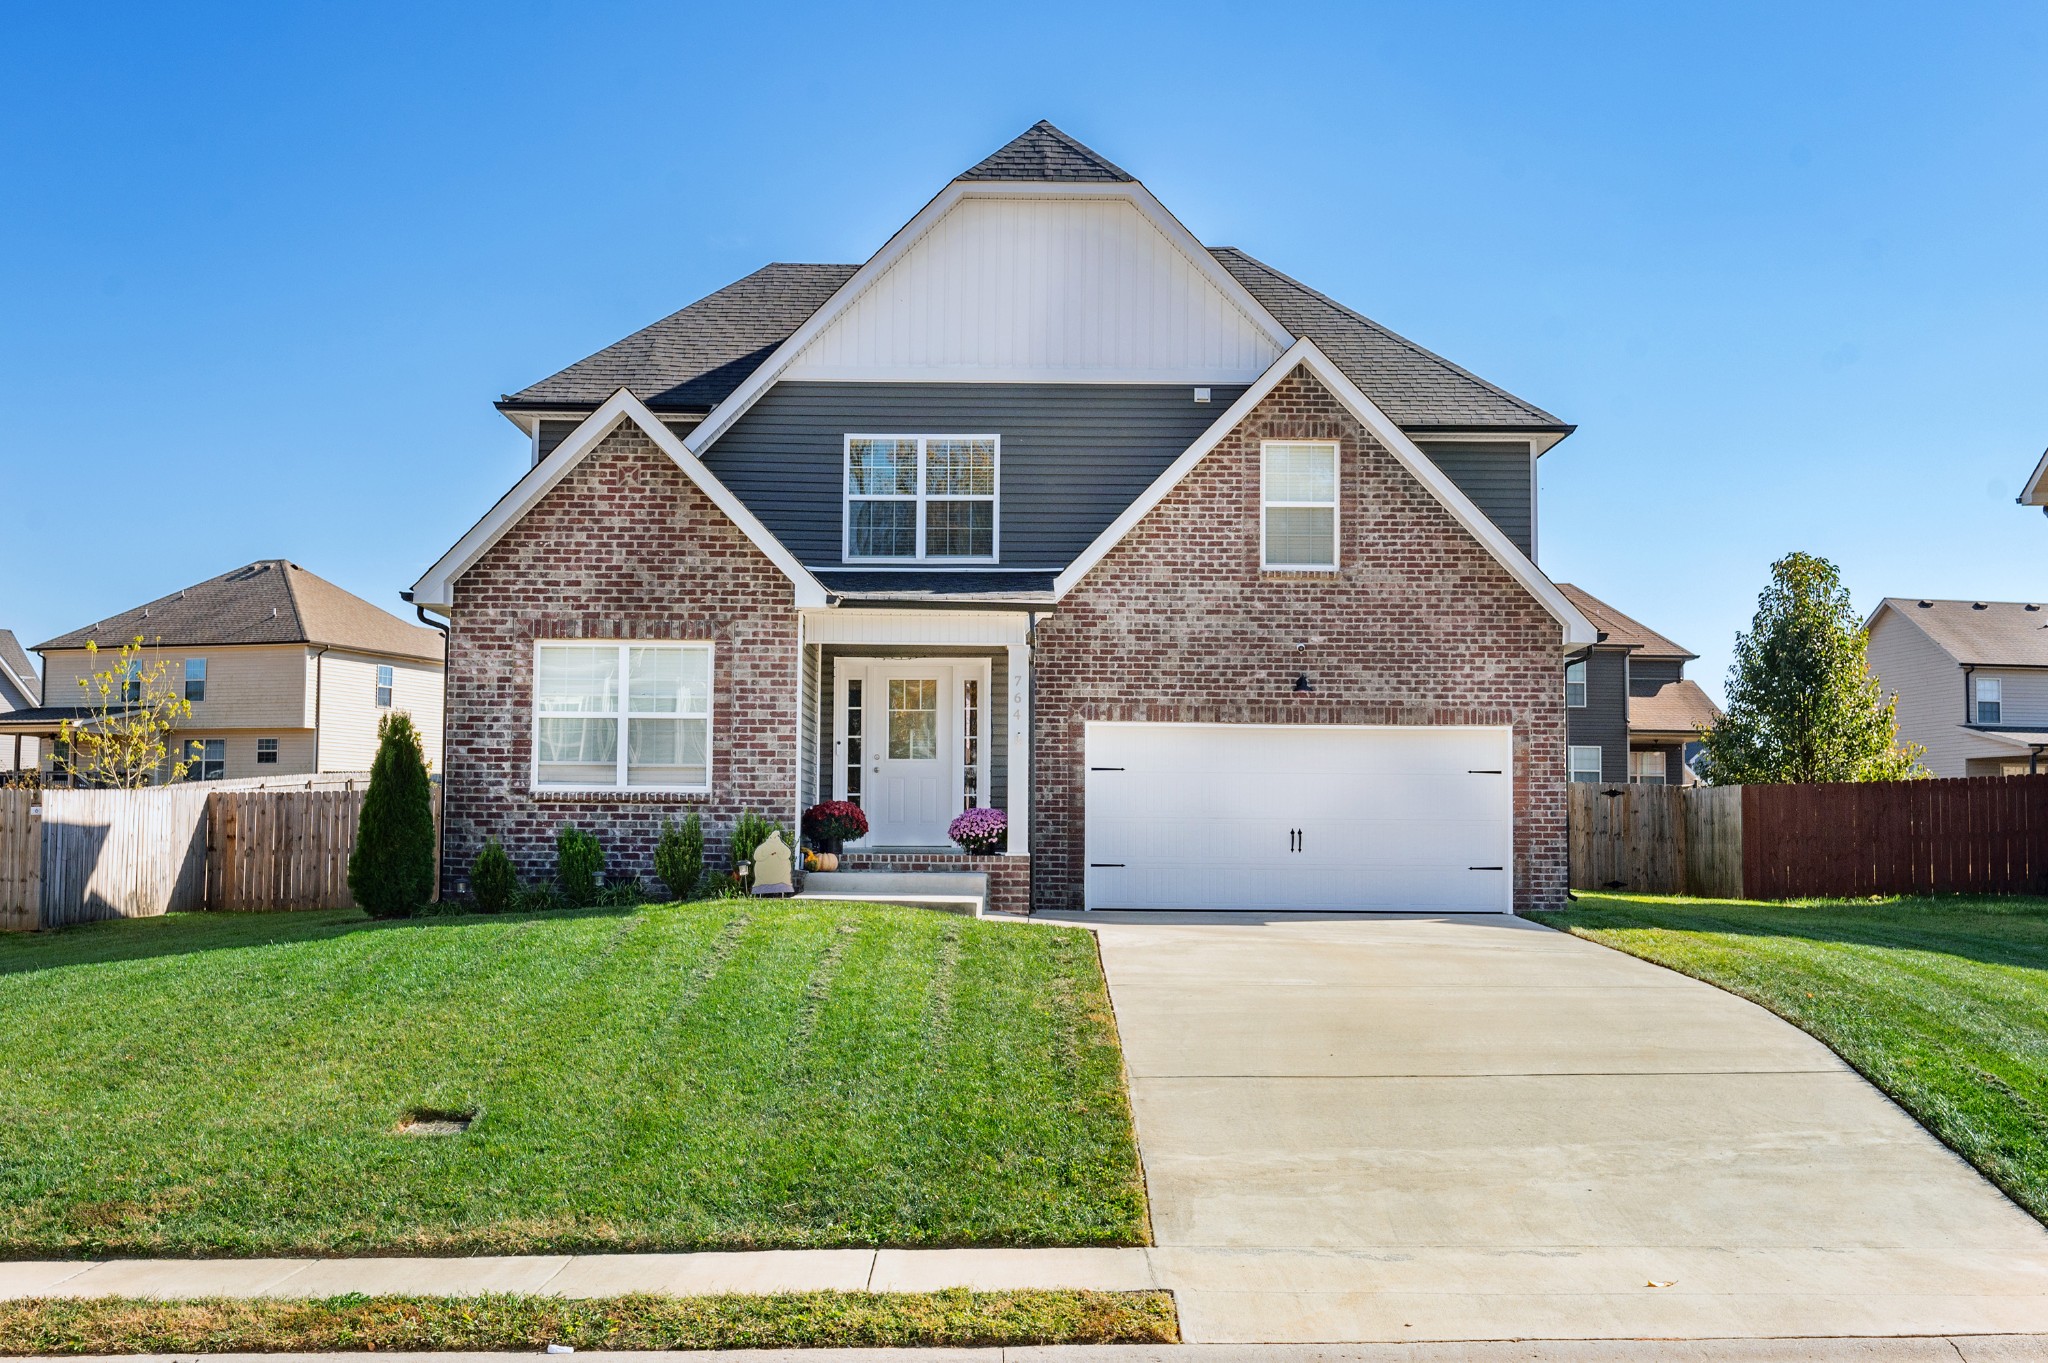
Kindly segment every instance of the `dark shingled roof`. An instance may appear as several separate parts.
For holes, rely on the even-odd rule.
[[[725,398],[858,269],[852,265],[772,263],[497,403],[501,410],[597,407],[623,386],[657,411],[707,412]]]
[[[140,636],[147,642],[178,646],[220,646],[303,643],[437,662],[443,659],[443,640],[438,631],[410,624],[285,560],[262,560],[37,645],[37,651],[80,648],[93,641],[103,648],[117,647]]]
[[[2039,603],[1884,598],[1883,604],[1920,627],[1931,639],[1959,663],[1973,665],[2048,666],[2048,608]]]
[[[843,571],[814,569],[814,574],[830,593],[850,601],[931,603],[981,603],[1025,606],[1053,604],[1054,572],[999,571],[969,572],[938,569],[912,572]]]
[[[1572,584],[1558,582],[1557,587],[1605,637],[1600,641],[1602,645],[1631,647],[1641,657],[1689,660],[1698,656],[1693,653]]]
[[[1237,249],[1211,248],[1211,253],[1292,335],[1311,338],[1358,387],[1403,429],[1503,427],[1568,433],[1573,427]]]
[[[0,629],[0,661],[30,688],[30,696],[34,695],[40,677],[36,667],[11,630]]]
[[[1062,181],[1131,182],[1136,178],[1043,119],[956,178],[968,181],[1009,181],[1058,182]]]

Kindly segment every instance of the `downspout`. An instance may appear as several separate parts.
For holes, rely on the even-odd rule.
[[[427,608],[414,602],[412,590],[400,591],[401,600],[414,605],[416,616],[421,624],[438,632],[444,640],[443,703],[442,733],[443,737],[442,817],[435,819],[435,875],[436,899],[443,879],[447,790],[445,778],[446,756],[446,685],[448,646],[451,638],[449,623],[429,616]]]
[[[315,672],[314,761],[314,776],[321,772],[320,755],[323,713],[323,693],[324,671],[322,660],[331,646],[322,645],[312,657]]]
[[[1964,664],[1963,669],[1965,715],[1963,723],[1967,726],[1971,723],[1973,718],[1971,703],[1971,681],[1976,665],[1972,664]]]

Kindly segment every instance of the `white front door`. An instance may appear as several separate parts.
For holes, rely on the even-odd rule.
[[[1512,905],[1512,741],[1507,728],[1089,723],[1085,733],[1086,907],[1290,911],[1510,912]]]
[[[984,659],[882,659],[841,658],[834,663],[838,679],[837,797],[860,803],[869,821],[869,833],[860,847],[949,847],[948,829],[954,817],[968,804],[980,804],[987,787],[984,731],[989,667]]]

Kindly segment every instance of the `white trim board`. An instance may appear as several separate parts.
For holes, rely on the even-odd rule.
[[[2048,507],[2048,449],[2044,452],[2016,501],[2023,505]]]
[[[1186,257],[1275,346],[1284,351],[1295,339],[1144,186],[1136,182],[1094,183],[955,181],[950,183],[886,243],[697,426],[685,443],[692,452],[700,455],[771,387],[815,338],[862,296],[963,198],[1119,199],[1128,201]]]
[[[767,529],[759,520],[645,404],[623,387],[594,412],[544,460],[533,467],[412,587],[413,604],[446,613],[452,609],[453,583],[612,432],[627,421],[634,423],[792,583],[795,607],[827,605],[825,589]]]
[[[1119,516],[1054,581],[1055,602],[1063,598],[1296,368],[1306,368],[1445,508],[1563,627],[1563,643],[1570,648],[1595,643],[1598,631],[1545,574],[1504,535],[1439,468],[1307,337],[1293,345]]]

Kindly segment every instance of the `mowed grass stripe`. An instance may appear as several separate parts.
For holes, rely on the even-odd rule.
[[[1091,938],[1071,929],[993,924],[882,906],[724,901],[522,918],[448,918],[378,926],[352,915],[189,915],[0,940],[0,1026],[21,1041],[0,1054],[0,1086],[16,1119],[0,1128],[0,1254],[226,1254],[624,1250],[850,1245],[1139,1244],[1146,1222],[1119,1063]],[[468,1133],[443,1139],[394,1136],[393,1123],[413,1104],[480,1112]]]
[[[1721,986],[1763,1005],[1816,1036],[2029,1210],[2048,1221],[2048,925],[2048,902],[2024,899],[1935,899],[1765,904],[1584,894],[1566,913],[1539,915],[1544,921]]]

